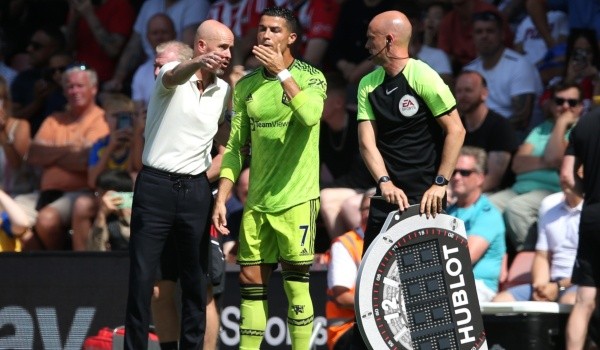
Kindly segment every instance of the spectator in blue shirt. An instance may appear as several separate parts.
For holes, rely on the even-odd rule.
[[[497,292],[503,257],[506,252],[505,233],[505,226],[501,213],[494,207],[483,193],[482,188],[485,178],[486,153],[483,149],[469,146],[464,146],[461,150],[453,175],[450,181],[450,187],[457,202],[448,208],[447,213],[464,221],[468,239],[468,244],[479,302],[491,301]]]

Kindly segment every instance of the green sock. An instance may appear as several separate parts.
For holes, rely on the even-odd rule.
[[[284,289],[286,293],[289,304],[288,313],[288,324],[292,345],[292,349],[297,350],[308,350],[311,335],[313,327],[314,313],[313,306],[309,290],[309,272],[282,271]]]
[[[240,327],[240,350],[258,350],[262,341],[266,327],[268,310],[267,295],[267,286],[260,284],[242,284],[240,287],[241,301],[240,310],[241,314]]]

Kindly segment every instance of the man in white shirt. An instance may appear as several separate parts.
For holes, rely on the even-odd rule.
[[[571,276],[578,246],[579,236],[578,232],[583,198],[564,187],[565,192],[559,192],[548,196],[542,201],[539,212],[538,229],[538,236],[536,246],[536,251],[531,272],[532,276],[531,284],[526,284],[514,286],[498,294],[493,301],[555,301],[568,304],[574,304],[577,290],[577,286],[571,283]]]
[[[490,109],[510,120],[521,139],[525,137],[532,121],[534,113],[538,113],[535,107],[537,98],[542,92],[543,86],[537,69],[520,54],[504,46],[503,42],[502,23],[501,17],[495,12],[489,11],[478,13],[474,16],[473,29],[474,42],[478,55],[476,59],[463,68],[465,70],[478,71],[488,82],[489,95],[486,102]]]
[[[180,341],[180,348],[200,348],[204,341],[204,332],[206,324],[207,275],[208,271],[210,215],[213,199],[206,173],[211,164],[211,149],[214,138],[223,145],[229,132],[227,125],[224,120],[231,93],[230,86],[216,75],[223,74],[230,61],[234,35],[224,24],[210,20],[202,23],[197,29],[194,47],[194,59],[178,62],[161,63],[158,55],[155,64],[162,67],[158,73],[153,93],[148,109],[145,133],[145,143],[142,158],[143,167],[138,176],[134,193],[131,225],[129,290],[125,325],[126,329],[125,349],[146,349],[150,318],[150,303],[157,270],[166,239],[170,233],[174,234],[179,262],[182,290],[182,307]]]

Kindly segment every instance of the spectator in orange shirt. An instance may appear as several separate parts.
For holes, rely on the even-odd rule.
[[[97,76],[95,72],[84,65],[77,65],[66,70],[63,76],[63,87],[68,101],[66,111],[50,115],[44,121],[31,144],[28,161],[34,165],[42,167],[41,183],[39,196],[35,198],[37,217],[34,229],[35,233],[23,238],[24,250],[48,249],[53,250],[67,248],[68,237],[66,227],[71,221],[71,211],[74,200],[82,194],[89,193],[87,173],[87,162],[91,145],[97,140],[110,132],[104,116],[104,110],[94,103],[97,92]]]

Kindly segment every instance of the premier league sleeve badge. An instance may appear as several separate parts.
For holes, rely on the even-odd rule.
[[[417,205],[401,213],[396,211],[390,213],[381,231],[364,255],[357,277],[355,308],[357,324],[367,346],[374,350],[388,349],[409,350],[488,350],[470,259],[464,223],[457,218],[444,214],[438,214],[434,219],[419,215]]]

